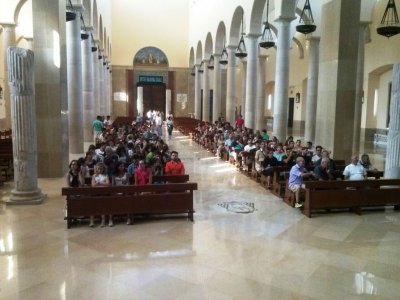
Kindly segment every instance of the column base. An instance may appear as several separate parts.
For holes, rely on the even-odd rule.
[[[47,195],[42,193],[40,189],[36,189],[38,190],[30,191],[20,191],[12,190],[9,198],[2,201],[8,205],[22,205],[37,204],[41,204],[43,201],[47,196]]]

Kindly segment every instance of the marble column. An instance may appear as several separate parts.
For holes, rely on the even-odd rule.
[[[265,89],[266,67],[266,60],[269,55],[258,55],[257,82],[257,94],[255,106],[255,130],[259,130],[266,129],[266,124],[264,115],[266,94]]]
[[[365,49],[366,29],[370,22],[361,22],[360,25],[359,37],[358,52],[357,74],[356,87],[356,92],[354,114],[353,142],[352,151],[354,153],[359,153],[360,145],[361,120],[362,112],[363,85],[364,81],[364,67]]]
[[[138,86],[137,89],[137,102],[136,100],[137,106],[137,111],[139,115],[144,116],[143,107],[143,88],[142,86]]]
[[[99,114],[100,116],[100,99],[99,101],[100,95],[99,74],[98,69],[99,71],[99,61],[98,57],[99,53],[97,43],[95,42],[93,47],[97,48],[94,52],[92,49],[92,55],[93,75],[94,90],[93,93],[94,113],[94,117],[92,121],[94,121]]]
[[[209,87],[209,73],[207,65],[208,64],[208,60],[204,60],[203,63],[203,107],[202,105],[203,116],[202,121],[209,122],[210,122],[210,115],[209,111],[210,109],[209,92],[210,94]]]
[[[195,80],[194,78],[195,89],[194,93],[196,94],[194,95],[195,101],[195,112],[194,110],[195,118],[198,120],[200,120],[201,116],[201,78],[199,70],[201,65],[197,64],[195,66]]]
[[[393,178],[400,179],[400,63],[393,65],[392,86],[391,94],[390,115],[390,119],[388,137],[388,142],[386,151],[385,178]]]
[[[213,54],[214,58],[214,66],[213,87],[213,120],[210,120],[213,122],[217,120],[219,116],[222,111],[221,110],[221,66],[219,62],[221,55],[219,54]]]
[[[347,162],[351,156],[353,148],[354,111],[355,105],[357,74],[361,0],[348,1],[344,0],[333,0],[322,5],[321,31],[325,33],[321,36],[320,49],[318,95],[318,99],[316,123],[316,142],[322,145],[326,148],[332,151],[332,157],[336,159],[345,159]],[[332,31],[332,24],[335,24],[336,29]]]
[[[278,32],[277,39],[276,65],[275,82],[274,112],[273,127],[273,135],[277,137],[281,141],[285,141],[287,136],[288,107],[289,85],[290,48],[291,41],[290,30],[290,24],[293,18],[279,18],[277,21]]]
[[[109,85],[109,73],[107,69],[107,65],[108,57],[109,56],[105,55],[103,56],[102,69],[102,70],[104,78],[104,84],[103,88],[104,96],[104,116],[109,115],[111,114],[111,110]]]
[[[245,120],[246,108],[246,100],[247,74],[247,60],[243,59],[240,59],[242,66],[241,70],[242,72],[242,81],[241,83],[242,87],[240,103],[241,107],[240,112]],[[244,125],[247,127],[248,127],[246,124]],[[238,112],[239,114],[239,110],[238,108]]]
[[[37,172],[37,149],[36,120],[34,86],[34,56],[31,50],[13,47],[7,49],[8,73],[8,80],[10,89],[11,103],[12,132],[13,150],[14,178],[14,189],[12,189],[10,197],[7,201],[7,204],[34,204],[41,203],[45,196],[38,187]]]
[[[245,127],[255,129],[255,122],[256,124],[255,115],[255,105],[257,94],[257,67],[259,50],[258,43],[259,34],[250,34],[246,36],[247,45],[247,61],[246,84],[246,89],[245,112],[244,118],[245,120]]]
[[[228,45],[226,49],[228,53],[227,79],[227,88],[226,111],[226,121],[234,125],[235,117],[235,108],[237,101],[236,91],[235,87],[236,83],[236,61],[235,52],[236,46]]]
[[[171,89],[166,89],[166,109],[165,116],[169,115],[172,111],[171,100]]]
[[[307,86],[306,112],[305,117],[305,141],[310,141],[314,143],[315,141],[316,112],[317,108],[318,81],[319,45],[320,37],[312,37],[308,39],[309,45],[308,75]]]
[[[68,87],[69,135],[70,153],[75,154],[82,154],[84,151],[84,128],[85,124],[83,122],[83,99],[82,76],[82,64],[81,41],[81,21],[80,17],[82,10],[82,6],[78,5],[74,5],[74,12],[76,13],[76,17],[74,20],[67,22],[67,65]]]
[[[99,50],[98,55],[98,64],[99,84],[99,115],[104,116],[105,114],[105,97],[104,88],[105,82],[104,78],[103,65],[103,55],[99,47],[100,52]]]
[[[5,130],[11,129],[11,106],[10,93],[8,85],[4,83],[3,92],[3,98],[2,103],[4,106],[0,109],[4,109],[2,113],[4,117],[0,121],[0,129]],[[0,23],[3,28],[2,34],[3,38],[2,40],[4,53],[6,53],[8,47],[12,47],[16,46],[16,31],[15,33],[16,24],[12,23]],[[7,60],[7,55],[4,55],[4,74],[5,77],[8,71]]]
[[[48,0],[32,0],[34,48],[35,60],[35,88],[37,121],[38,173],[39,177],[44,177],[51,178],[64,176],[68,170],[69,160],[68,121],[67,65],[66,58],[66,22],[65,17],[66,5],[64,0],[52,1],[50,6]]]
[[[91,34],[92,28],[90,27],[86,27],[89,36],[86,40],[82,40],[82,55],[82,73],[83,107],[83,112],[84,142],[93,142],[92,126],[92,122],[96,117],[94,111],[94,92],[93,63],[91,47],[92,43],[91,37],[90,32]]]

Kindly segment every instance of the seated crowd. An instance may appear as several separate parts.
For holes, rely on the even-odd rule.
[[[170,151],[168,146],[161,137],[160,130],[157,130],[153,123],[148,121],[117,127],[110,127],[105,130],[100,141],[98,138],[98,144],[89,146],[85,156],[70,162],[68,173],[66,175],[66,186],[71,187],[81,187],[86,185],[97,186],[108,186],[112,185],[117,186],[133,184],[138,185],[149,184],[153,183],[152,177],[158,175],[181,175],[185,174],[185,169],[183,164],[180,160],[176,151]],[[105,216],[101,216],[101,227],[105,227]],[[114,226],[111,214],[109,217],[109,226]],[[94,226],[93,215],[90,218],[90,227]],[[126,223],[130,223],[129,215]]]
[[[289,189],[296,194],[296,207],[302,206],[299,200],[299,192],[303,185],[303,178],[309,178],[313,180],[335,180],[346,179],[353,180],[366,178],[366,171],[377,171],[371,164],[367,154],[363,154],[359,162],[357,154],[352,156],[352,162],[349,166],[341,165],[337,166],[335,162],[330,156],[330,151],[319,145],[313,148],[312,142],[308,141],[304,146],[300,139],[295,141],[291,135],[283,142],[279,141],[275,136],[269,136],[266,129],[254,131],[243,126],[235,122],[235,127],[219,118],[217,122],[212,123],[204,122],[198,123],[194,131],[193,139],[214,154],[222,159],[229,160],[236,163],[240,169],[245,165],[249,173],[251,172],[253,167],[258,174],[267,176],[267,188],[270,188],[273,171],[273,167],[278,166],[285,166],[290,170],[290,175],[288,181]],[[240,115],[238,119],[242,119]]]

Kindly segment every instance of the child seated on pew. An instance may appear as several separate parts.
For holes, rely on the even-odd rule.
[[[92,178],[92,182],[91,183],[92,187],[109,186],[110,186],[110,183],[109,178],[107,174],[105,174],[105,168],[104,163],[100,162],[96,164]],[[105,215],[101,215],[101,222],[100,227],[105,227]],[[94,228],[94,217],[92,214],[90,217],[90,222],[89,226]],[[113,226],[112,215],[110,215],[109,218],[109,227]]]

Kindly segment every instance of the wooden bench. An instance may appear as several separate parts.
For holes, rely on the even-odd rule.
[[[193,191],[197,189],[197,183],[167,183],[163,184],[98,187],[80,187],[76,188],[70,187],[66,187],[62,188],[62,195],[66,196],[67,204],[67,228],[70,228],[73,220],[82,216],[98,215],[147,214],[166,214],[187,213],[190,220],[193,221]]]
[[[390,205],[394,205],[395,209],[399,209],[400,201],[400,179],[373,179],[375,180],[345,181],[305,181],[305,200],[303,208],[303,212],[307,217],[311,217],[311,212],[320,209],[327,209],[344,208],[352,210],[357,213],[361,214],[361,209],[365,207],[374,207]]]

